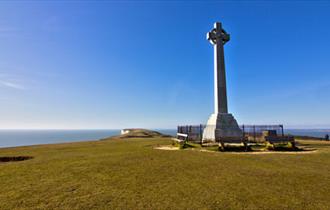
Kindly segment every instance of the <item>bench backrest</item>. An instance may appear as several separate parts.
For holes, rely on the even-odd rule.
[[[188,134],[178,133],[177,132],[177,136],[183,137],[187,138],[188,136]]]

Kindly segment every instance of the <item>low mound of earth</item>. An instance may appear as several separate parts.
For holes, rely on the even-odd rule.
[[[159,132],[145,129],[124,129],[128,132],[117,136],[110,137],[102,140],[111,139],[120,139],[137,138],[166,138],[171,137],[170,135],[166,135]]]

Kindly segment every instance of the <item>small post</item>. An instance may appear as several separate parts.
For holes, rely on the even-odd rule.
[[[246,141],[244,139],[243,142],[245,148],[245,152],[249,151],[248,150],[248,145]]]
[[[202,129],[202,125],[201,123],[199,127],[199,132],[200,142],[202,145],[202,131],[203,133]]]
[[[189,129],[189,134],[188,139],[190,135],[191,137],[192,131],[192,126],[190,124]]]
[[[282,137],[284,137],[284,129],[283,125],[280,125],[282,133]]]
[[[245,139],[245,126],[243,123],[242,128],[242,132],[243,130],[242,135],[242,141],[245,147],[245,151],[247,151],[247,143]]]
[[[253,125],[253,129],[254,137],[254,141],[256,141],[256,130],[255,125]]]
[[[242,131],[243,137],[244,139],[245,135],[245,128],[244,123],[242,127],[243,133]]]

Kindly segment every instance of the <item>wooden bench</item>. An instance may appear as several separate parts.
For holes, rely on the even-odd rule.
[[[176,138],[172,138],[172,140],[178,142],[180,144],[185,144],[188,139],[188,135],[186,134],[181,133],[177,133],[177,137]]]
[[[276,143],[286,143],[290,142],[294,148],[295,147],[296,147],[294,136],[267,136],[266,135],[265,140],[273,145]]]
[[[292,142],[294,142],[295,141],[293,136],[266,136],[265,139],[267,141],[271,143],[271,144],[276,143]]]
[[[188,138],[188,134],[178,133],[177,134],[177,139],[181,140],[182,141],[186,141]]]

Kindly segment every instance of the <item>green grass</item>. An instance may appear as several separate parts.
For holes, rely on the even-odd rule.
[[[301,141],[300,145],[310,148],[316,148],[317,152],[306,154],[238,154],[216,152],[202,152],[190,149],[173,151],[157,150],[152,148],[158,145],[171,144],[171,140],[164,138],[152,139],[142,139],[113,140],[24,147],[0,149],[0,157],[9,156],[31,156],[35,158],[25,161],[0,163],[0,209],[300,209],[330,209],[329,195],[330,189],[330,143],[318,141]]]

